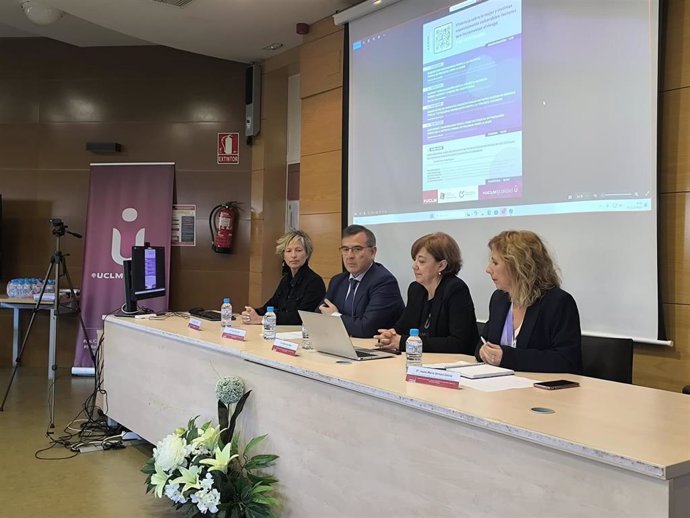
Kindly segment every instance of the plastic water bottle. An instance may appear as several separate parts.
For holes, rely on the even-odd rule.
[[[231,305],[230,298],[224,298],[224,300],[220,310],[221,316],[221,327],[225,327],[232,326],[232,314],[233,310]]]
[[[303,324],[302,326],[302,349],[307,350],[312,350],[314,349],[313,344],[309,336],[309,334],[305,326]]]
[[[262,321],[263,327],[263,338],[267,340],[274,340],[276,336],[276,315],[274,312],[274,306],[268,306],[266,312],[263,317]]]
[[[419,336],[419,329],[410,329],[410,335],[406,341],[406,367],[415,366],[422,366],[422,361],[423,345],[422,340]]]

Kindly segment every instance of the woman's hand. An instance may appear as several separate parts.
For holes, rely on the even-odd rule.
[[[262,317],[256,313],[255,309],[249,306],[245,306],[245,310],[241,313],[242,323],[246,325],[255,325],[262,324]]]
[[[384,350],[399,350],[400,338],[395,329],[378,329],[379,334],[373,336],[378,340],[377,347]]]
[[[482,346],[479,351],[479,355],[483,362],[488,364],[497,366],[501,364],[503,353],[501,346],[489,342],[485,342]]]

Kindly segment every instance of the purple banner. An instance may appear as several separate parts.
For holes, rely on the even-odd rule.
[[[84,267],[81,288],[81,301],[82,315],[88,336],[84,336],[81,327],[78,333],[74,363],[74,367],[93,367],[89,346],[94,351],[97,345],[97,332],[103,328],[102,316],[119,309],[124,302],[123,260],[130,258],[132,245],[143,245],[146,240],[153,246],[166,246],[166,287],[169,276],[174,163],[91,164],[90,184],[85,241]],[[166,291],[166,296],[147,300],[146,306],[156,311],[167,311],[168,297]]]

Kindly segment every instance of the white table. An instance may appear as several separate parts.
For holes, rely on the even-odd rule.
[[[21,322],[21,311],[33,311],[36,304],[32,298],[15,298],[4,296],[0,296],[0,308],[13,309],[13,315],[12,360],[12,366],[15,366],[21,344],[22,335]],[[63,299],[58,306],[57,312],[53,301],[42,301],[39,308],[40,311],[50,311],[50,323],[48,353],[48,380],[54,380],[55,373],[52,367],[55,365],[57,336],[57,318],[59,314],[72,312],[76,309],[70,305],[66,305]]]
[[[442,388],[404,382],[404,357],[376,361],[339,363],[337,358],[307,351],[293,357],[272,351],[269,343],[259,338],[260,326],[247,326],[247,342],[223,339],[217,322],[204,322],[202,331],[187,329],[185,320],[175,317],[160,322],[107,317],[105,324],[103,387],[107,394],[107,415],[154,443],[197,414],[200,422],[216,419],[215,380],[224,375],[239,375],[253,392],[239,422],[244,442],[256,434],[270,434],[261,448],[281,456],[275,468],[284,502],[281,516],[406,516],[635,517],[687,518],[690,507],[690,396],[572,375],[522,373],[534,379],[554,379],[564,376],[580,382],[580,388],[556,391],[529,388],[493,393]],[[424,362],[450,361],[455,355],[426,354]],[[529,411],[534,407],[552,407],[554,414],[542,415]]]

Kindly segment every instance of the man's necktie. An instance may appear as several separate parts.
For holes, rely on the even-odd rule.
[[[345,309],[344,313],[350,315],[350,316],[354,315],[354,306],[355,292],[359,281],[353,278],[349,279],[350,287],[347,295],[345,301]]]

